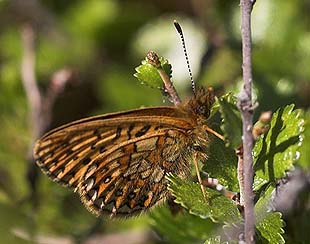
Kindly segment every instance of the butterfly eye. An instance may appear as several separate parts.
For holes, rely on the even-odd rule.
[[[205,105],[202,105],[198,107],[197,112],[199,114],[205,118],[208,118],[210,114],[210,112],[209,107]]]
[[[210,109],[209,108],[205,108],[204,117],[207,118],[210,116]]]

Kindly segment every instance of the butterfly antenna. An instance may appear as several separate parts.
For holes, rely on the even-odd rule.
[[[179,23],[175,20],[174,21],[174,25],[181,38],[182,45],[186,60],[189,73],[191,82],[192,90],[195,96],[196,91],[195,86],[195,82],[194,82],[192,73],[191,69],[187,52],[185,44],[185,41],[182,29]]]

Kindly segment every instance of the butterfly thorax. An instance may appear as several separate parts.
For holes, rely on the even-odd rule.
[[[188,114],[191,118],[193,118],[197,121],[197,125],[203,125],[207,122],[206,121],[210,115],[210,109],[214,102],[214,96],[213,89],[211,88],[207,88],[201,87],[201,88],[197,90],[196,94],[186,103],[185,103],[183,108]]]
[[[203,88],[198,89],[195,95],[189,100],[185,103],[180,108],[186,115],[186,116],[192,120],[192,129],[188,131],[191,143],[190,144],[191,150],[190,148],[191,154],[196,151],[198,159],[202,160],[207,158],[206,151],[207,146],[208,148],[209,141],[209,137],[207,132],[205,128],[206,126],[207,120],[210,115],[210,109],[214,102],[214,96],[212,88],[207,88],[201,87]]]

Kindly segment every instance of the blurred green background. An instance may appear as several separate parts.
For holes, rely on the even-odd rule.
[[[44,98],[54,81],[52,77],[59,70],[66,69],[70,71],[70,78],[57,96],[50,115],[51,121],[48,129],[86,116],[147,106],[156,106],[169,103],[158,90],[142,85],[133,77],[135,67],[139,65],[148,50],[153,50],[170,61],[173,68],[173,80],[178,90],[183,98],[190,95],[190,81],[180,39],[173,26],[173,20],[177,19],[183,28],[190,60],[197,85],[214,86],[218,95],[231,91],[239,92],[241,73],[240,10],[238,1],[217,0],[174,0],[166,1],[152,0],[148,1],[136,0],[123,1],[103,0],[73,0],[69,1],[51,0],[0,0],[0,187],[0,243],[96,243],[97,238],[109,243],[153,243],[165,241],[169,242],[169,238],[154,232],[151,227],[156,225],[156,213],[150,218],[147,214],[128,220],[111,220],[107,218],[97,219],[85,210],[76,194],[52,182],[40,173],[35,178],[29,154],[34,134],[33,129],[36,125],[30,120],[30,109],[21,77],[21,65],[24,49],[22,38],[23,29],[30,26],[35,32],[35,51],[36,61],[35,72],[38,86]],[[280,106],[295,103],[297,107],[308,109],[310,102],[310,1],[297,0],[259,0],[255,5],[253,13],[253,70],[255,98],[259,104],[256,115],[265,110],[274,110]],[[166,217],[170,213],[165,212],[161,215]],[[181,238],[178,242],[187,241]]]

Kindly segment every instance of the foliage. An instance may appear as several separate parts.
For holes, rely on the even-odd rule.
[[[170,180],[169,189],[175,197],[175,202],[187,209],[190,214],[196,215],[204,219],[207,218],[211,218],[212,221],[217,222],[229,224],[235,223],[241,220],[241,217],[237,207],[231,200],[221,194],[217,191],[212,189],[206,189],[206,200],[201,193],[201,189],[198,184],[191,181],[184,180],[180,180],[179,178],[170,175],[166,177]]]
[[[212,142],[209,147],[208,154],[209,156],[207,161],[202,168],[204,171],[209,173],[210,177],[215,178],[219,181],[220,184],[233,191],[237,192],[239,188],[237,177],[237,157],[233,149],[229,147],[225,147],[225,143],[217,138],[213,138]]]
[[[283,229],[284,225],[284,221],[282,219],[282,214],[278,212],[271,211],[270,206],[270,200],[272,196],[273,191],[275,190],[273,186],[269,186],[262,194],[259,199],[255,205],[255,209],[256,225],[257,230],[260,241],[265,241],[268,243],[274,243],[272,244],[281,243],[285,243],[283,236],[284,231]]]
[[[294,110],[294,105],[288,105],[277,110],[272,117],[269,131],[259,137],[255,144],[253,151],[255,163],[255,188],[259,194],[256,198],[255,212],[256,220],[256,227],[258,235],[258,240],[264,243],[285,243],[283,235],[284,222],[281,217],[281,213],[270,211],[268,205],[270,204],[272,193],[275,189],[274,185],[278,179],[285,177],[285,173],[292,168],[293,164],[297,161],[299,153],[299,149],[303,141],[304,121],[303,115],[300,109]],[[235,152],[230,147],[238,149],[241,143],[241,134],[242,126],[239,112],[236,106],[236,100],[232,94],[227,94],[217,99],[212,110],[212,117],[217,112],[221,113],[222,123],[221,128],[226,140],[226,149],[223,143],[214,140],[209,147],[209,152],[210,156],[202,169],[208,171],[212,177],[216,177],[220,183],[229,190],[238,190],[238,181],[236,171],[237,166]],[[227,224],[232,225],[238,225],[242,224],[242,218],[235,203],[218,191],[209,188],[205,188],[206,196],[205,200],[198,184],[187,180],[182,180],[177,177],[169,174],[167,178],[170,182],[169,189],[175,198],[174,202],[179,204],[186,209],[191,214],[198,216],[203,219],[210,219],[216,223],[221,223],[227,230]],[[214,236],[206,240],[206,243],[219,243],[220,238],[227,238],[224,233],[219,236]]]
[[[236,105],[235,99],[231,98],[232,94],[227,94],[227,96],[221,97],[218,100],[221,116],[223,120],[222,123],[221,128],[225,136],[226,142],[227,140],[226,146],[229,146],[233,148],[237,148],[241,145],[242,127],[241,117],[238,109]]]
[[[150,223],[162,236],[164,240],[170,243],[202,243],[212,232],[218,225],[209,219],[204,219],[199,217],[195,215],[190,214],[186,211],[179,209],[175,212],[171,211],[175,206],[171,206],[169,209],[167,206],[157,208],[151,212],[151,216]]]
[[[239,5],[232,1],[208,1],[203,7],[190,5],[190,0],[181,4],[177,1],[168,4],[164,1],[78,1],[31,1],[35,4],[20,5],[23,1],[2,0],[0,4],[1,19],[0,48],[0,230],[1,240],[6,243],[33,243],[37,237],[58,237],[81,242],[95,233],[103,234],[121,232],[125,230],[146,230],[149,222],[166,243],[228,243],[225,227],[229,222],[239,222],[241,216],[234,202],[213,189],[206,188],[208,195],[214,197],[220,206],[203,202],[200,187],[191,181],[182,181],[174,176],[169,176],[171,191],[183,209],[175,215],[166,207],[156,209],[150,214],[128,220],[112,221],[105,219],[100,222],[87,212],[73,193],[54,184],[37,172],[39,180],[33,185],[29,162],[33,125],[28,121],[31,113],[20,75],[20,66],[24,50],[21,39],[21,29],[26,23],[34,26],[36,33],[36,78],[42,93],[49,90],[52,76],[56,71],[65,67],[70,69],[75,75],[58,98],[53,109],[51,127],[89,115],[149,106],[159,106],[164,98],[157,90],[149,87],[163,87],[158,75],[150,65],[143,64],[136,69],[137,80],[132,76],[133,68],[147,51],[154,50],[165,57],[162,61],[166,73],[171,77],[173,68],[173,81],[182,97],[188,96],[190,86],[186,64],[178,36],[173,28],[173,19],[179,20],[183,27],[190,60],[197,85],[214,86],[218,98],[212,109],[208,125],[224,134],[226,141],[211,137],[207,160],[202,163],[202,171],[206,172],[229,191],[239,192],[236,151],[241,141],[241,124],[235,96],[239,91],[241,63]],[[270,110],[274,111],[269,132],[257,139],[253,153],[255,164],[255,212],[259,219],[256,224],[257,243],[308,243],[310,239],[305,230],[309,229],[309,194],[304,194],[297,200],[292,214],[281,214],[268,205],[278,184],[294,167],[299,167],[309,175],[310,164],[309,149],[310,123],[309,100],[310,72],[308,68],[310,61],[310,39],[308,21],[309,3],[305,1],[260,0],[256,2],[253,12],[253,71],[255,95],[259,104],[255,111],[256,119],[262,111]],[[37,198],[33,197],[32,192],[36,192]],[[140,85],[141,81],[149,86]]]
[[[141,65],[136,68],[136,72],[138,72],[133,75],[142,83],[140,84],[145,84],[151,86],[149,87],[158,88],[162,88],[162,80],[156,68],[152,65],[148,63],[147,64],[147,60],[143,60]],[[160,63],[162,67],[166,74],[168,74],[169,78],[173,77],[172,76],[172,69],[171,64],[167,63],[169,61],[162,58],[159,59]]]
[[[310,137],[310,111],[307,111],[305,114],[305,128],[302,139],[303,141],[303,142],[299,150],[300,152],[300,160],[298,160],[298,164],[302,167],[303,167],[305,171],[309,172],[310,168],[310,154],[309,150],[310,146],[310,141],[306,139]]]
[[[293,164],[296,162],[300,155],[299,148],[301,146],[303,139],[302,133],[304,129],[304,121],[301,110],[294,110],[294,105],[290,105],[279,109],[274,113],[269,131],[258,139],[253,150],[254,158],[254,165],[256,174],[255,178],[256,186],[260,182],[275,182],[276,180],[285,176],[285,172],[292,168]]]

